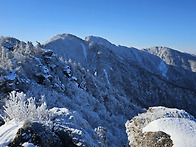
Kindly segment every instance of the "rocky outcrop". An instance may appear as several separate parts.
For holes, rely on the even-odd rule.
[[[125,127],[126,125],[126,132],[128,136],[129,144],[129,145],[133,147],[142,146],[153,146],[151,147],[158,146],[165,146],[169,147],[172,146],[173,143],[169,135],[164,132],[159,131],[157,132],[143,132],[143,130],[142,129],[147,126],[150,122],[163,118],[185,118],[190,120],[194,120],[194,117],[189,114],[183,110],[174,109],[162,107],[150,107],[147,111],[147,112],[140,114],[137,116],[126,122]]]
[[[74,144],[74,141],[73,141],[71,132],[67,131],[66,130],[66,129],[62,127],[57,127],[59,128],[55,130],[55,134],[58,135],[58,136],[60,139],[62,143],[63,147],[76,147],[78,146]]]
[[[77,112],[73,111],[73,112],[65,108],[56,108],[56,107],[51,109],[48,111],[52,114],[51,119],[53,121],[53,125],[52,129],[55,134],[58,135],[61,140],[63,144],[63,146],[73,147],[78,146],[89,146],[100,147],[104,146],[105,141],[99,140],[100,136],[100,135],[97,131],[90,127],[90,126],[87,121],[80,116]]]
[[[35,145],[45,147],[61,147],[63,146],[59,137],[52,132],[51,132],[49,128],[40,123],[27,121],[23,124],[23,127],[19,129],[14,139],[9,145],[11,147],[15,147],[19,146],[24,143],[26,142],[33,143]]]
[[[173,146],[173,142],[170,137],[170,135],[166,134],[167,133],[160,131],[156,131],[158,132],[148,132],[144,134],[142,139],[141,142],[141,146],[146,147],[171,147]]]
[[[10,142],[9,146],[14,147],[20,146],[22,144],[27,143],[31,143],[38,146],[45,147],[74,147],[79,146],[83,147],[84,146],[89,147],[91,146],[96,147],[100,147],[104,146],[106,138],[106,131],[107,130],[102,127],[100,127],[96,130],[95,130],[89,126],[88,122],[85,120],[75,112],[72,112],[65,108],[53,108],[49,110],[50,120],[44,121],[34,122],[36,121],[25,121],[22,127],[18,130],[14,139]]]

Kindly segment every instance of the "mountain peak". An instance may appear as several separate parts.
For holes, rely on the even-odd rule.
[[[111,48],[111,46],[117,46],[113,44],[107,40],[101,37],[95,36],[87,36],[86,38],[85,36],[85,41],[94,42],[98,44],[101,44],[108,48]]]
[[[82,40],[82,39],[74,35],[67,33],[62,33],[64,34],[59,34],[53,37],[49,40],[44,43],[44,45],[51,42],[58,40],[71,40],[75,39]]]

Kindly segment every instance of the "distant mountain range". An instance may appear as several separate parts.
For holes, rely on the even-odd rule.
[[[39,99],[44,95],[48,110],[54,107],[69,109],[70,113],[74,117],[74,121],[68,118],[71,123],[67,124],[60,124],[67,126],[69,131],[80,130],[83,135],[75,136],[81,144],[88,146],[100,146],[104,144],[108,146],[121,146],[127,143],[127,138],[125,130],[125,122],[129,120],[149,107],[154,106],[162,106],[183,109],[196,117],[196,113],[195,109],[196,103],[196,56],[190,54],[184,53],[165,47],[153,47],[140,50],[136,48],[131,48],[123,46],[117,46],[102,38],[93,36],[88,36],[84,40],[73,35],[69,34],[59,34],[42,44],[38,43],[35,47],[31,42],[25,42],[9,37],[2,37],[0,41],[0,94],[2,111],[1,114],[4,115],[3,110],[4,101],[7,95],[12,91],[23,92],[28,97],[35,97],[39,106]],[[104,135],[100,136],[100,130],[107,132],[104,140]],[[81,118],[78,121],[75,117]]]

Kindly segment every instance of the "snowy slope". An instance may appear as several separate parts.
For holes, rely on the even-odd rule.
[[[120,59],[129,60],[129,62],[133,62],[140,65],[140,66],[154,72],[158,72],[154,70],[156,65],[156,62],[160,60],[154,56],[149,55],[151,54],[146,54],[146,53],[137,49],[133,47],[128,48],[130,47],[120,46],[121,45],[117,46],[116,45],[111,43],[107,40],[103,38],[94,36],[88,36],[84,39],[88,42],[94,42],[98,44],[100,44],[106,48],[115,52],[118,56]],[[153,58],[154,61],[156,61],[155,63],[149,62],[148,58]]]
[[[82,64],[85,64],[86,62],[87,56],[86,43],[81,39],[73,35],[69,34],[60,34],[55,36],[43,44],[43,47],[47,49],[51,49],[52,50],[61,57],[62,57],[67,60],[71,59],[75,61],[77,61]]]
[[[163,60],[162,60],[159,65],[158,68],[162,73],[163,78],[164,77],[167,77],[167,75],[166,75],[168,70],[167,66]]]
[[[10,122],[5,124],[2,126],[0,126],[0,146],[2,147],[6,146],[11,142],[9,141],[13,140],[19,128],[21,128],[23,124],[23,122],[18,123],[17,124],[14,120]]]
[[[196,56],[191,54],[183,53],[180,52],[167,47],[151,47],[153,48],[149,48],[143,49],[143,50],[156,56],[163,60],[165,64],[170,66],[167,66],[167,69],[168,79],[172,81],[172,82],[176,81],[176,83],[195,90],[196,88],[196,84],[191,82],[193,79],[195,82],[196,78]]]

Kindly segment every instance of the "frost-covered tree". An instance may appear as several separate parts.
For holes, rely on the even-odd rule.
[[[32,43],[33,42],[30,42],[28,41],[25,48],[25,55],[29,55],[33,53],[34,47]]]
[[[12,91],[9,96],[9,98],[5,101],[4,112],[5,113],[3,117],[5,122],[7,122],[14,119],[14,120],[18,122],[26,120],[39,121],[45,121],[49,119],[48,113],[47,106],[44,100],[43,100],[44,98],[42,97],[41,103],[38,107],[35,100],[36,99],[31,97],[29,98],[28,99],[25,93],[21,92]]]
[[[11,60],[13,57],[12,53],[6,48],[3,46],[1,46],[0,49],[0,67],[1,67],[8,70],[12,69],[13,65]]]
[[[18,46],[15,45],[14,53],[15,52],[19,54],[23,54],[24,56],[25,52],[25,46],[26,46],[24,42],[20,42],[20,43],[16,45]]]

